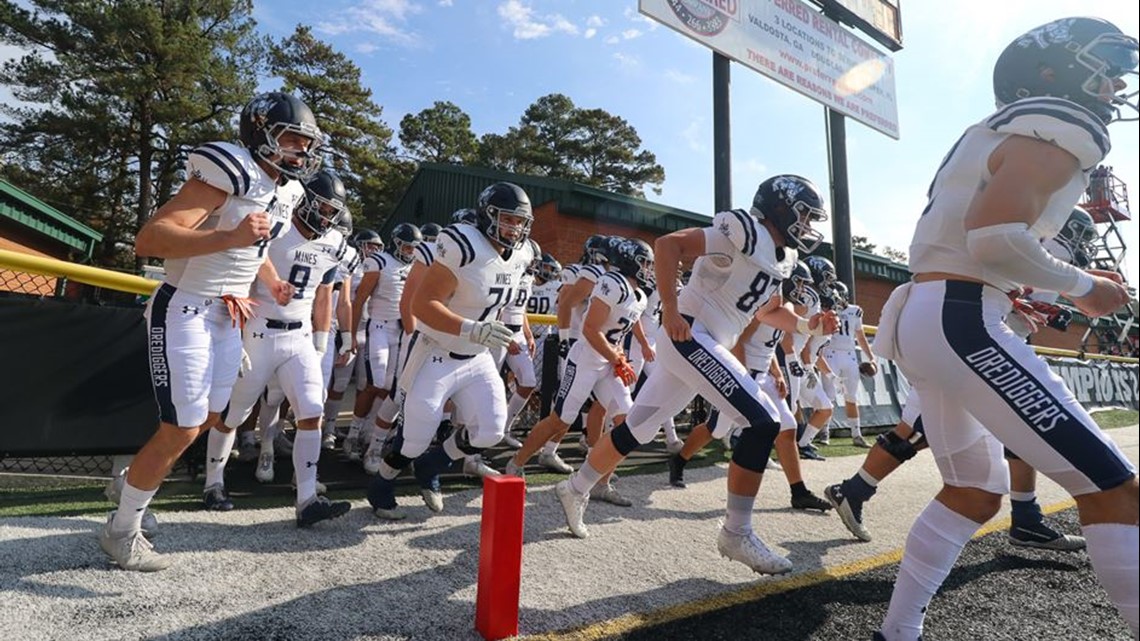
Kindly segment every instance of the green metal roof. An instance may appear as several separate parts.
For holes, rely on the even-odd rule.
[[[102,241],[103,235],[4,180],[0,179],[0,217],[6,218],[32,230],[62,243],[83,253],[85,257],[90,257],[96,244]]]
[[[423,162],[419,167],[412,181],[393,213],[379,231],[385,238],[395,225],[401,222],[411,222],[417,225],[433,222],[443,225],[451,223],[451,214],[456,210],[474,205],[479,194],[488,184],[499,181],[515,182],[526,190],[535,208],[555,200],[560,213],[635,227],[658,233],[667,233],[688,227],[708,225],[710,217],[642,199],[613,193],[561,179],[523,175],[477,167]]]
[[[526,190],[535,208],[554,200],[560,213],[638,228],[661,234],[696,226],[707,226],[711,220],[709,216],[560,179],[523,175],[477,167],[447,164],[422,163],[392,215],[385,222],[379,231],[382,237],[387,238],[392,228],[400,222],[410,222],[418,226],[430,222],[445,225],[450,224],[453,211],[474,205],[479,194],[488,184],[499,181],[515,182]],[[898,283],[907,282],[911,276],[906,266],[856,248],[854,252],[855,271],[873,277]],[[833,256],[831,244],[824,243],[816,253],[829,257]]]

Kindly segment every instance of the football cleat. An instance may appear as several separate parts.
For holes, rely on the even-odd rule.
[[[746,534],[736,534],[728,531],[722,526],[718,535],[717,548],[722,557],[742,563],[758,573],[763,574],[783,574],[792,570],[793,566],[788,559],[770,550],[762,540],[751,531]]]
[[[1068,552],[1080,551],[1086,548],[1085,537],[1064,534],[1053,529],[1042,522],[1030,525],[1012,525],[1009,532],[1009,541],[1013,546]]]
[[[141,531],[122,533],[114,532],[111,528],[114,515],[113,511],[100,532],[99,540],[100,548],[122,569],[131,571],[150,572],[160,571],[170,566],[170,560],[155,552],[152,545],[146,538]]]
[[[862,523],[862,502],[845,496],[839,483],[826,487],[824,493],[827,500],[835,509],[846,528],[857,538],[862,541],[868,542],[872,540],[872,536]]]
[[[553,472],[564,474],[571,474],[575,470],[561,458],[557,452],[551,453],[543,452],[539,457],[538,461],[540,465]]]
[[[352,505],[346,501],[331,502],[326,497],[317,495],[310,499],[303,505],[296,507],[296,519],[297,527],[302,528],[309,527],[318,522],[339,517],[350,511]]]
[[[564,480],[556,485],[555,492],[563,508],[568,527],[573,535],[578,538],[586,538],[590,535],[588,529],[584,522],[584,514],[589,501],[589,495],[578,494],[571,486],[569,480]]]

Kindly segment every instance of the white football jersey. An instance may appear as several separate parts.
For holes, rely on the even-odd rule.
[[[678,312],[700,321],[718,343],[729,347],[733,346],[758,309],[780,290],[781,281],[789,276],[798,259],[797,252],[791,248],[777,248],[768,230],[751,214],[741,209],[716,213],[712,226],[705,229],[705,254],[695,261],[689,282],[681,290],[678,302]]]
[[[407,278],[411,268],[411,263],[402,263],[385,250],[370,255],[364,259],[364,273],[378,272],[378,279],[368,301],[369,317],[374,320],[381,321],[400,319],[399,304]]]
[[[435,256],[437,244],[436,242],[429,243],[425,242],[421,242],[416,248],[414,255],[414,260],[430,267],[435,260]]]
[[[775,354],[776,349],[783,337],[784,331],[761,322],[748,341],[744,343],[745,365],[749,370],[767,371],[771,360]]]
[[[558,292],[562,284],[560,281],[550,281],[533,287],[530,297],[527,303],[527,313],[534,314],[555,315],[557,312],[556,304]]]
[[[1093,114],[1079,105],[1060,98],[1033,97],[1017,101],[1000,109],[980,123],[969,127],[943,160],[928,190],[928,203],[919,220],[909,249],[909,268],[912,273],[946,272],[981,280],[1003,291],[1015,290],[1019,285],[988,269],[972,257],[967,248],[964,222],[970,203],[991,178],[988,168],[988,161],[993,151],[1010,136],[1019,135],[1048,141],[1068,151],[1077,158],[1083,170],[1051,197],[1040,217],[1029,231],[1039,239],[1053,238],[1059,230],[1088,185],[1088,173],[1101,162],[1110,149],[1109,135],[1103,123]]]
[[[444,228],[437,240],[435,260],[452,271],[457,280],[456,290],[446,304],[451,311],[464,318],[477,321],[483,321],[496,318],[500,309],[513,299],[514,290],[518,286],[526,268],[534,257],[529,243],[520,249],[509,252],[503,257],[485,234],[474,226],[459,224]],[[442,332],[431,327],[421,320],[420,325],[422,331],[445,349],[455,354],[474,355],[487,350],[485,346],[471,342],[465,337]]]
[[[190,176],[225,192],[228,196],[222,206],[210,213],[197,230],[231,230],[236,228],[247,215],[264,211],[270,215],[270,236],[251,245],[188,258],[166,260],[167,281],[182,291],[201,297],[247,296],[272,240],[280,236],[290,223],[293,211],[303,196],[303,188],[300,182],[291,179],[281,186],[267,175],[245,148],[225,142],[203,144],[192,151],[187,160],[187,171]]]
[[[628,278],[617,272],[611,271],[605,273],[596,283],[587,302],[587,307],[596,299],[605,303],[609,308],[608,316],[602,325],[601,330],[607,342],[615,346],[620,346],[633,327],[641,317],[647,305],[647,297],[639,288],[631,284]],[[597,365],[605,364],[607,360],[590,346],[587,341],[583,340],[576,343],[575,348],[581,350],[575,359],[579,364],[586,363]]]
[[[857,305],[849,304],[846,308],[837,312],[838,330],[831,338],[830,347],[837,350],[855,351],[859,349],[855,338],[858,332],[863,329],[863,309]]]
[[[518,285],[514,290],[511,301],[500,311],[499,320],[505,324],[513,326],[522,326],[526,315],[528,302],[530,298],[534,280],[533,275],[524,272]]]
[[[658,290],[655,287],[647,296],[647,300],[645,309],[642,314],[641,319],[642,326],[647,335],[650,334],[652,329],[660,326],[661,301]]]
[[[606,267],[599,265],[573,264],[563,270],[562,275],[563,283],[567,289],[583,278],[595,285],[606,271]],[[589,298],[571,308],[569,331],[571,340],[580,339],[582,325]]]
[[[268,255],[280,277],[295,286],[293,299],[285,306],[278,305],[270,292],[262,283],[255,281],[252,290],[252,297],[258,304],[254,311],[255,315],[262,318],[291,322],[300,321],[308,325],[311,319],[316,289],[319,285],[335,283],[346,242],[341,233],[335,230],[329,231],[326,235],[309,240],[304,237],[294,222],[282,236],[270,244]]]

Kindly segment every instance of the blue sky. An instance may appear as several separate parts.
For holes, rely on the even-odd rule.
[[[701,213],[713,213],[711,51],[637,14],[637,0],[325,0],[316,12],[313,3],[294,0],[256,0],[255,14],[263,32],[278,37],[289,34],[297,23],[311,24],[318,35],[351,57],[362,68],[364,81],[384,110],[384,120],[395,129],[403,115],[429,107],[435,100],[451,100],[470,114],[476,134],[505,131],[537,97],[554,92],[566,93],[579,107],[600,107],[628,119],[667,172],[662,194],[650,199]],[[951,3],[923,0],[902,0],[904,50],[894,55],[901,139],[896,141],[851,120],[847,128],[853,231],[883,245],[906,249],[933,171],[964,127],[987,116],[993,105],[990,77],[993,61],[1006,43],[1030,28],[1059,17],[1088,14],[1089,3],[1073,0],[964,0]],[[785,172],[803,174],[826,188],[828,181],[823,107],[740,65],[732,65],[733,179],[734,206],[747,206],[757,183],[770,175]],[[1114,149],[1108,160],[1138,198],[1138,124],[1112,124]],[[1136,8],[1123,1],[1093,4],[1099,14],[1132,36],[1140,33]],[[1132,248],[1125,265],[1129,277],[1136,280],[1138,248]],[[1138,237],[1135,223],[1123,226],[1130,244]],[[0,60],[12,52],[0,50]]]
[[[356,61],[391,127],[406,113],[418,111],[443,98],[457,104],[471,116],[476,134],[505,131],[538,96],[561,91],[582,107],[600,107],[628,119],[667,172],[662,194],[650,199],[697,212],[711,213],[713,197],[711,51],[637,14],[637,0],[327,0],[317,18],[306,3],[258,1],[255,11],[262,28],[274,35],[286,34],[299,22],[311,23],[318,34]],[[905,249],[935,168],[964,127],[985,117],[992,110],[991,69],[999,51],[1018,34],[1057,17],[1088,14],[1088,3],[1069,0],[963,0],[953,3],[912,0],[902,2],[904,50],[894,55],[901,138],[898,142],[850,120],[847,128],[853,231],[879,244]],[[773,173],[801,173],[826,188],[828,181],[823,107],[740,65],[732,65],[732,141],[734,206],[747,206],[757,183]],[[1114,150],[1108,160],[1138,198],[1138,124],[1112,124]],[[1099,14],[1133,36],[1140,32],[1136,9],[1123,2],[1095,4]],[[1137,248],[1126,260],[1129,277],[1137,278]],[[1125,225],[1126,238],[1137,239],[1136,224]]]

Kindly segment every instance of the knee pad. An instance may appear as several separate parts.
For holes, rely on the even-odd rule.
[[[916,455],[919,445],[925,445],[925,438],[922,432],[915,431],[909,439],[905,439],[899,436],[892,431],[879,435],[876,440],[877,444],[885,451],[901,463],[905,463]]]
[[[411,464],[412,460],[399,452],[403,441],[401,436],[398,435],[387,440],[382,447],[382,453],[384,462],[395,470],[403,470]]]
[[[458,449],[466,455],[476,455],[481,453],[486,448],[476,447],[471,443],[469,429],[465,428],[454,431],[454,442]]]
[[[771,454],[774,439],[779,430],[779,425],[775,423],[750,426],[742,430],[738,441],[733,449],[732,462],[743,468],[752,472],[763,473],[767,466],[767,462]]]
[[[625,421],[616,427],[609,433],[616,450],[623,456],[627,456],[635,450],[640,444],[629,428]]]

